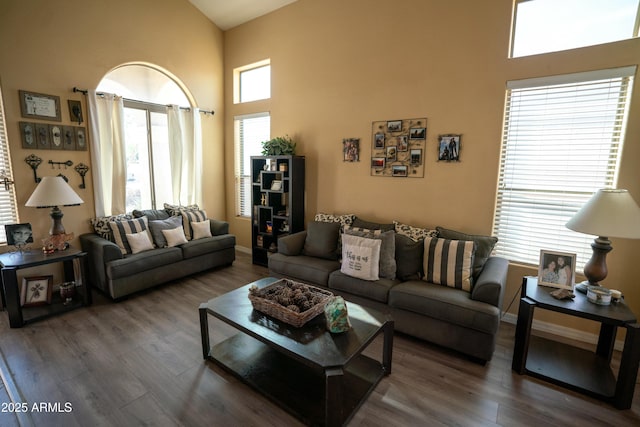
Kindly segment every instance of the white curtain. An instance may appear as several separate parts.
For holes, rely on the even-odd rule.
[[[176,106],[170,106],[167,111],[168,119],[170,164],[173,192],[173,203],[185,205],[192,204],[202,205],[202,144],[200,114],[197,108],[186,110]]]
[[[124,107],[122,98],[111,94],[96,95],[96,91],[90,90],[87,98],[89,114],[92,146],[91,155],[93,169],[92,173],[94,186],[96,214],[98,217],[125,213],[126,207],[126,156],[124,143]]]

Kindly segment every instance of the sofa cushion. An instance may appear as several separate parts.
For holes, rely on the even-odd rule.
[[[386,224],[367,221],[360,218],[356,216],[353,220],[352,227],[359,228],[375,230],[387,231],[396,230],[393,223]]]
[[[336,222],[322,222],[314,221],[308,223],[306,236],[304,246],[302,250],[302,255],[312,256],[326,259],[335,260],[338,258],[337,247],[340,228],[340,224]]]
[[[135,233],[127,233],[126,236],[128,242],[131,248],[132,254],[136,254],[141,252],[154,249],[153,243],[152,243],[148,233],[145,231]]]
[[[162,232],[162,230],[169,230],[177,228],[182,228],[182,216],[173,216],[163,220],[149,220],[149,226],[153,240],[158,248],[168,247],[167,241]]]
[[[474,235],[448,229],[439,226],[435,228],[438,232],[438,236],[442,238],[454,240],[465,240],[474,241],[476,244],[476,251],[474,256],[473,271],[473,277],[477,278],[484,266],[488,258],[490,257],[494,247],[498,240],[497,238],[492,236]]]
[[[210,220],[206,219],[207,220],[197,222],[193,221],[191,222],[192,238],[194,240],[200,239],[212,236],[210,224]]]
[[[184,233],[187,240],[193,239],[192,222],[199,222],[207,220],[207,213],[203,210],[184,210],[180,212],[183,219],[183,223]]]
[[[371,238],[380,239],[381,243],[379,263],[379,276],[388,279],[396,279],[395,239],[395,233],[393,230],[385,231],[378,229],[373,230],[358,228],[352,226],[344,228],[345,233],[350,235]]]
[[[170,216],[167,210],[163,209],[151,209],[147,210],[133,210],[132,214],[136,218],[143,217],[141,216],[146,216],[149,221],[156,220],[163,220],[169,218]]]
[[[132,254],[132,249],[128,242],[126,235],[144,231],[148,233],[149,240],[153,240],[149,231],[148,222],[146,217],[139,218],[125,221],[113,221],[108,223],[112,231],[114,241],[120,248],[123,254]]]
[[[392,307],[421,314],[449,323],[491,334],[496,334],[499,324],[500,312],[498,308],[489,304],[471,299],[469,293],[453,288],[446,287],[421,281],[407,281],[390,288],[388,304]]]
[[[333,272],[329,275],[328,286],[331,290],[338,294],[342,291],[376,301],[387,303],[389,290],[400,283],[400,281],[383,278],[375,281],[368,281],[349,276],[338,270]]]
[[[340,262],[337,261],[301,255],[295,256],[289,256],[279,253],[275,253],[268,257],[268,264],[270,272],[280,275],[295,278],[304,281],[325,286],[327,285],[330,273],[340,269]]]
[[[424,241],[424,261],[423,265],[424,275],[423,280],[433,283],[464,290],[471,293],[471,276],[475,242],[471,241],[457,240],[452,240],[428,237]]]
[[[374,238],[368,238],[345,234],[342,236],[342,256],[341,271],[350,276],[366,280],[373,281],[379,279],[380,251],[382,240]]]
[[[93,227],[95,232],[101,237],[113,242],[114,240],[112,230],[109,224],[112,222],[121,221],[125,221],[130,220],[135,218],[129,214],[121,214],[119,215],[108,216],[92,218],[90,221]]]
[[[138,273],[150,270],[178,262],[182,260],[182,251],[178,248],[165,248],[142,252],[132,255],[128,255],[121,259],[111,261],[106,263],[106,271],[107,277],[113,280],[120,278],[128,277]]]
[[[423,274],[423,265],[424,243],[422,240],[418,241],[414,241],[410,238],[404,235],[396,233],[395,240],[396,277],[401,280],[417,280],[421,278]]]
[[[213,236],[189,241],[181,245],[181,248],[183,252],[183,258],[186,259],[193,258],[201,255],[212,254],[211,256],[215,256],[214,252],[235,247],[235,236],[229,234],[225,235]]]
[[[166,229],[160,230],[167,242],[167,247],[174,247],[188,242],[184,234],[184,229],[181,227],[177,227],[173,229]]]
[[[417,242],[422,240],[427,237],[438,237],[438,232],[434,229],[428,229],[416,227],[393,220],[393,222],[396,233],[403,235]]]

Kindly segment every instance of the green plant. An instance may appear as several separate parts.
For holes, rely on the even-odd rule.
[[[262,155],[266,156],[271,155],[295,155],[296,144],[287,134],[283,137],[277,137],[270,139],[272,140],[262,142],[262,148],[263,146]]]

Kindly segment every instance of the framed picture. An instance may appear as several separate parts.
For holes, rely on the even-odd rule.
[[[5,231],[8,245],[12,245],[18,247],[23,247],[30,243],[33,243],[33,239],[32,228],[30,223],[22,223],[18,224],[5,224]]]
[[[80,125],[83,121],[83,118],[81,105],[81,101],[77,100],[68,100],[68,105],[69,109],[70,119],[72,122],[76,122]]]
[[[26,122],[19,122],[19,125],[22,143],[22,148],[29,149],[37,148],[36,141],[36,132],[34,123]]]
[[[75,127],[76,139],[75,149],[80,150],[86,150],[87,145],[86,136],[86,131],[84,127]],[[275,168],[275,163],[274,166]]]
[[[75,130],[73,126],[63,126],[62,138],[63,146],[67,148],[65,149],[71,149],[68,147],[75,147]]]
[[[397,157],[397,147],[395,146],[390,146],[386,148],[386,158],[388,162],[391,162],[396,161]]]
[[[371,167],[375,169],[384,169],[386,164],[386,159],[383,157],[373,157],[371,161]]]
[[[273,180],[270,188],[273,191],[281,191],[282,189],[282,181],[280,180]]]
[[[63,141],[62,126],[56,124],[49,126],[51,146],[52,149],[63,149]]]
[[[439,143],[438,147],[439,151],[438,160],[441,161],[459,161],[460,149],[460,143],[461,135],[451,134],[444,135],[439,135]]]
[[[410,161],[411,165],[421,165],[422,163],[422,149],[411,149],[410,152]]]
[[[390,132],[400,132],[402,129],[402,120],[394,120],[392,121],[387,121],[387,131]]]
[[[395,177],[407,177],[408,175],[408,167],[405,165],[393,165],[392,168],[392,176]]]
[[[52,295],[52,282],[53,276],[49,275],[47,276],[27,277],[23,278],[21,293],[21,305],[24,307],[36,306],[50,304]]]
[[[384,149],[385,143],[385,137],[384,133],[376,133],[374,136],[374,149],[378,149],[379,150]]]
[[[397,151],[400,152],[404,152],[408,151],[409,144],[408,143],[408,136],[406,135],[402,135],[397,137]]]
[[[359,162],[359,144],[360,140],[357,138],[349,138],[347,139],[343,139],[343,161],[348,162]]]
[[[410,130],[409,135],[409,139],[414,140],[422,140],[426,138],[426,128],[422,127],[411,127]]]
[[[575,274],[576,254],[552,251],[548,250],[540,250],[540,261],[538,277],[538,285],[554,287],[559,288],[572,289],[575,281]]]
[[[57,96],[42,94],[20,90],[19,91],[21,111],[22,117],[29,118],[34,118],[61,122],[60,103],[60,98]]]
[[[49,126],[46,124],[36,123],[36,133],[37,149],[50,149],[50,143]]]

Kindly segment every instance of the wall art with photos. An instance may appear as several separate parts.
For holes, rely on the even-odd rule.
[[[568,289],[572,289],[575,282],[575,276],[576,254],[572,253],[559,252],[547,250],[541,250],[540,255],[540,261],[538,279],[538,285]]]
[[[371,175],[385,177],[419,178],[423,178],[425,169],[424,160],[427,126],[427,118],[378,121],[373,121],[372,128]]]
[[[439,135],[438,142],[438,161],[445,161],[449,162],[453,161],[458,162],[460,161],[460,147],[461,134],[445,134],[443,135]]]
[[[359,162],[360,144],[360,138],[344,138],[343,141],[343,161],[348,162]]]

